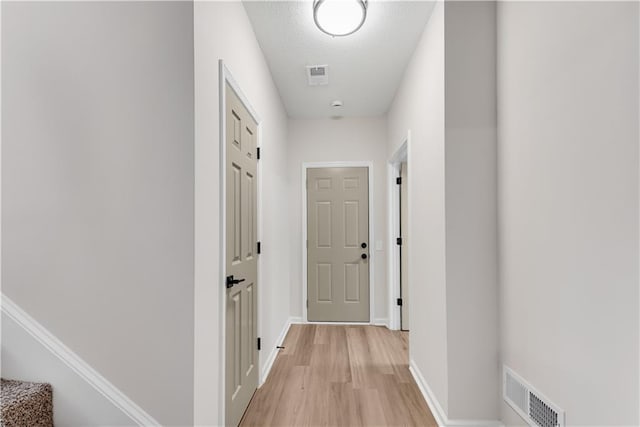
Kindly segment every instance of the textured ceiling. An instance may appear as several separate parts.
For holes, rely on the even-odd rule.
[[[424,29],[434,4],[432,1],[374,1],[369,1],[367,20],[359,31],[349,36],[333,38],[321,32],[313,22],[312,1],[245,1],[244,5],[290,118],[313,118],[339,116],[376,116],[385,114],[389,108],[408,62]],[[305,71],[305,65],[329,65],[329,84],[325,86],[308,86]],[[336,99],[342,100],[345,104],[340,110],[333,109],[329,104]]]

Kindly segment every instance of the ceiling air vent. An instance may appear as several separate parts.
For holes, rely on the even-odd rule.
[[[313,66],[307,66],[306,69],[309,86],[328,85],[328,65],[315,65]]]
[[[503,398],[531,427],[565,427],[565,412],[551,402],[508,367],[504,365],[503,386]]]

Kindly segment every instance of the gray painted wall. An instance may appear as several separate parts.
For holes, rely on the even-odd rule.
[[[388,115],[388,158],[392,155],[403,142],[409,128],[412,136],[408,167],[411,235],[409,254],[410,297],[414,308],[419,301],[421,309],[410,310],[410,357],[416,364],[445,412],[448,407],[448,365],[447,342],[445,200],[445,134],[444,130],[445,112],[445,4],[439,1],[435,6],[421,39],[409,64]]]
[[[497,159],[496,114],[496,8],[494,2],[476,1],[451,1],[445,3],[445,155],[447,332],[449,384],[449,398],[448,417],[452,419],[495,420],[499,417],[498,393],[500,382],[500,372],[497,365],[498,351],[498,288],[497,199],[496,165]]]
[[[2,287],[8,296],[151,415],[167,426],[193,423],[193,288],[194,264],[193,5],[188,2],[14,2],[2,2]]]
[[[639,412],[638,237],[638,63],[639,23],[637,2],[500,2],[498,6],[499,198],[501,261],[501,337],[503,361],[567,412],[568,426],[605,425],[639,425]],[[501,414],[506,425],[522,425],[522,420],[504,403]]]
[[[422,309],[411,310],[410,355],[448,419],[495,420],[499,417],[498,390],[499,386],[498,349],[497,219],[495,57],[495,4],[488,2],[437,2],[389,113],[389,156],[400,145],[407,130],[411,130],[412,137],[409,155],[410,207],[412,243],[409,252],[410,293],[414,306],[418,300]]]

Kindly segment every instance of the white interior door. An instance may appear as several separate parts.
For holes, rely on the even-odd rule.
[[[307,285],[308,321],[368,322],[370,318],[369,307],[369,196],[368,167],[347,168],[307,168]]]
[[[227,84],[226,89],[226,272],[227,279],[226,304],[226,335],[225,339],[226,369],[226,425],[238,425],[258,385],[257,314],[257,135],[257,125],[233,90]]]

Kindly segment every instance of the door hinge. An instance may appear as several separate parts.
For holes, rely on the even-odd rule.
[[[259,240],[257,243],[257,254],[261,254],[261,243]]]
[[[308,298],[306,301],[306,307],[308,308],[309,307]]]
[[[257,147],[257,160],[260,160],[261,158],[261,148],[259,147]]]
[[[402,244],[402,238],[400,237],[399,236],[396,240],[397,245],[401,246]]]
[[[397,177],[396,179],[396,183],[397,185],[401,185],[402,183],[402,179],[401,177]]]
[[[261,339],[259,336],[257,339],[257,350],[261,350]]]
[[[403,304],[403,300],[402,298],[398,298],[397,300],[397,304],[398,306],[402,306]]]

